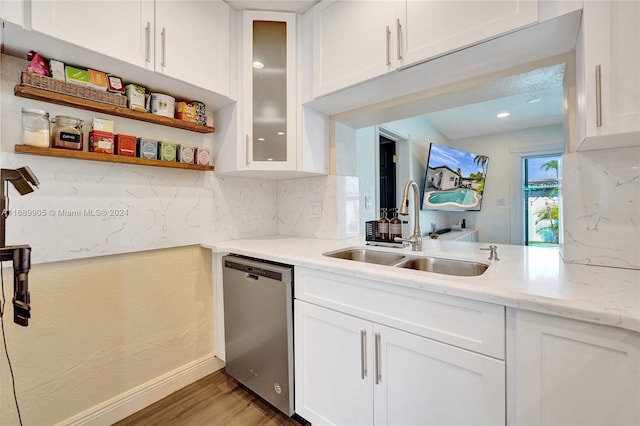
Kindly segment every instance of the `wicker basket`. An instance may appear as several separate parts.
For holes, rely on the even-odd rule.
[[[91,100],[98,102],[122,107],[126,107],[127,103],[126,96],[114,93],[98,90],[91,87],[54,79],[52,78],[32,73],[22,72],[21,79],[21,84],[27,86],[35,87],[54,92]]]

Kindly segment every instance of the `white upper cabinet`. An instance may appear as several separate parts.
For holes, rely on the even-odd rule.
[[[146,59],[152,55],[152,36],[154,17],[154,2],[148,0],[124,1],[120,2],[106,1],[35,0],[31,2],[31,29],[59,39],[141,67],[146,67]]]
[[[391,19],[396,13],[397,4],[393,1],[378,1],[364,2],[344,1],[323,1],[313,8],[313,50],[314,98],[381,75],[392,69],[391,45],[393,36]]]
[[[31,28],[44,34],[130,64],[148,69],[204,89],[224,95],[229,95],[229,6],[221,0],[177,1],[128,0],[115,2],[103,1],[36,0],[31,2]],[[75,64],[85,66],[92,64]]]
[[[576,49],[576,77],[578,133],[576,147],[579,150],[601,149],[640,145],[640,1],[585,1],[581,28]]]
[[[299,58],[304,52],[299,22],[303,18],[293,13],[258,11],[238,11],[238,103],[215,112],[214,121],[218,123],[214,155],[217,172],[221,174],[241,174],[278,179],[311,174],[328,174],[327,117],[309,108],[302,106],[301,99],[303,74]]]
[[[296,15],[292,13],[256,12],[250,11],[244,13],[240,70],[242,81],[241,99],[244,111],[243,115],[246,165],[248,170],[296,170],[296,135],[297,88]]]
[[[218,0],[196,0],[194,1],[155,1],[155,70],[172,77],[220,94],[229,95],[229,6],[225,2]]]
[[[373,78],[399,68],[405,67],[455,51],[537,22],[538,18],[538,2],[534,0],[470,1],[443,1],[404,0],[360,1],[338,0],[334,1],[323,1],[314,7],[314,97],[318,97]]]
[[[406,6],[399,15],[395,26],[398,38],[396,58],[402,66],[409,65],[478,43],[536,22],[538,18],[538,1],[527,0],[476,1],[472,0],[458,1],[439,1],[407,0],[399,2]]]

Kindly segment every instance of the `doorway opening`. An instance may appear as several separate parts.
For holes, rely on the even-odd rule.
[[[558,177],[558,169],[561,153],[523,157],[523,165],[524,219],[525,245],[536,246],[557,246],[559,242],[559,209],[558,190],[559,186]]]
[[[386,207],[389,220],[393,215],[393,210],[399,206],[404,184],[413,174],[411,147],[408,134],[404,134],[384,125],[375,126],[374,137],[370,149],[375,152],[375,160],[372,166],[375,173],[374,181],[375,189],[373,193],[376,199],[376,212],[375,219],[379,219],[380,210]]]
[[[380,208],[385,209],[389,212],[396,208],[396,164],[397,160],[396,149],[396,142],[382,135],[379,135],[379,192]]]

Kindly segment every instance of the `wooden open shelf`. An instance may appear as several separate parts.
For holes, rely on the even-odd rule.
[[[66,158],[96,161],[131,164],[182,169],[205,171],[213,171],[214,167],[209,165],[205,166],[176,162],[140,158],[90,152],[78,151],[55,148],[46,148],[20,144],[15,146],[15,152],[17,153]]]
[[[201,125],[181,120],[129,109],[129,108],[111,105],[77,97],[54,92],[34,87],[21,85],[15,85],[14,94],[20,97],[73,107],[116,116],[182,129],[200,133],[214,133],[215,127]]]

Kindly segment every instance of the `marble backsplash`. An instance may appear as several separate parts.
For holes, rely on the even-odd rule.
[[[7,244],[30,244],[34,263],[47,262],[196,244],[208,241],[275,235],[276,231],[276,181],[234,177],[222,177],[206,172],[104,163],[3,153],[0,159],[3,168],[15,168],[28,165],[40,181],[40,187],[30,194],[21,197],[10,185],[9,190],[11,215],[7,220]]]
[[[278,181],[277,192],[277,214],[278,222],[277,227],[278,235],[321,238],[326,239],[341,239],[359,236],[359,201],[358,178],[350,176],[330,175],[328,176],[318,176]]]
[[[627,268],[640,269],[640,147],[625,148],[571,153],[562,157],[562,227],[561,254],[565,262]]]

